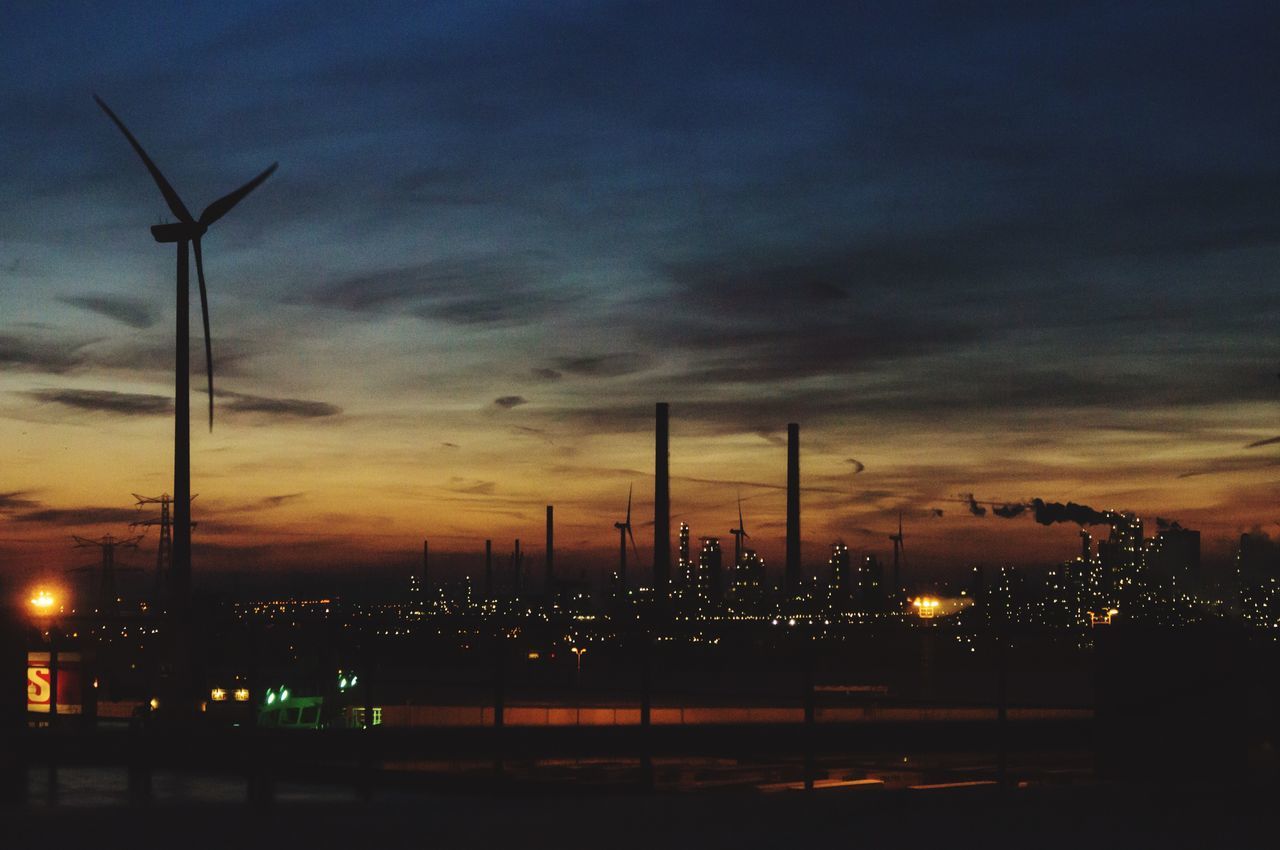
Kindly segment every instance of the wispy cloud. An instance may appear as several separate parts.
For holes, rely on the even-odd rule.
[[[130,416],[147,416],[171,413],[173,409],[172,399],[166,396],[126,393],[111,391],[62,388],[50,388],[28,391],[26,395],[40,402],[60,405],[82,411]]]
[[[7,512],[15,510],[31,509],[39,506],[40,502],[29,497],[29,494],[25,491],[11,491],[9,492],[0,492],[0,512]]]
[[[7,369],[19,369],[58,374],[70,371],[80,363],[80,358],[72,347],[56,343],[51,343],[9,335],[0,335],[0,367]]]
[[[217,389],[216,396],[229,411],[278,419],[315,419],[335,417],[342,413],[342,408],[325,402],[288,398],[265,397]]]
[[[62,526],[125,524],[135,521],[140,517],[137,510],[129,508],[94,506],[83,506],[67,508],[46,508],[19,513],[11,516],[11,521]]]
[[[115,295],[81,295],[77,296],[64,296],[58,299],[66,304],[84,309],[115,320],[134,328],[143,329],[150,327],[157,321],[158,315],[153,304],[137,299]]]

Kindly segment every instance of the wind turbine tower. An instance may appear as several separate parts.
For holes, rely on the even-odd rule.
[[[130,131],[100,97],[94,100],[124,135],[147,169],[171,212],[179,221],[152,226],[151,233],[157,242],[176,244],[176,301],[175,415],[172,560],[169,585],[169,613],[174,619],[176,647],[180,657],[186,652],[184,633],[187,627],[191,577],[189,323],[189,248],[194,254],[198,280],[204,333],[209,402],[209,427],[212,431],[214,398],[212,357],[207,293],[202,264],[201,240],[211,225],[219,220],[273,173],[278,166],[274,163],[247,183],[209,204],[197,218],[191,214],[179,196]],[[179,664],[189,664],[190,658],[180,658]],[[179,688],[187,687],[188,682],[179,682]]]
[[[629,489],[626,517],[623,522],[615,522],[614,526],[620,533],[619,567],[618,580],[620,598],[625,595],[627,588],[627,542],[630,537],[632,548],[638,561],[638,551],[635,544],[631,521],[632,488]]]
[[[892,602],[896,606],[901,603],[902,590],[901,573],[901,566],[904,559],[904,545],[902,513],[900,510],[898,520],[898,530],[896,534],[891,534],[890,539],[893,544],[893,575]]]
[[[742,562],[743,546],[743,539],[750,539],[750,535],[745,530],[743,519],[741,504],[741,498],[739,493],[738,499],[739,521],[737,528],[730,529],[729,533],[734,536],[735,544],[735,554],[732,573],[738,569]]]

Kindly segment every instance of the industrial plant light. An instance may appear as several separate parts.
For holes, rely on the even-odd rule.
[[[227,691],[222,688],[213,688],[210,693],[211,701],[218,702],[226,701],[227,697]]]
[[[234,700],[238,702],[245,702],[249,700],[249,690],[246,688],[237,688],[233,694]]]

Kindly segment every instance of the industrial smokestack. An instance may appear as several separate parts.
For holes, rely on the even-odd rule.
[[[656,403],[655,483],[654,554],[654,587],[659,599],[665,598],[669,591],[670,579],[670,547],[669,442],[668,420],[669,416],[669,403]]]
[[[545,592],[549,597],[552,593],[554,581],[554,510],[552,505],[546,505],[546,534],[545,557]]]
[[[492,546],[492,539],[485,539],[485,562],[484,585],[484,599],[488,600],[493,598]]]
[[[786,544],[785,583],[787,592],[791,594],[799,592],[801,585],[800,507],[799,423],[789,423],[788,428]]]

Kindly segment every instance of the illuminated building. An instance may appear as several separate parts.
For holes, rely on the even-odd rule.
[[[701,538],[702,544],[699,555],[695,585],[693,589],[697,608],[700,612],[705,612],[723,600],[723,578],[722,555],[719,538],[714,537]]]
[[[679,529],[679,550],[677,579],[683,589],[691,588],[695,585],[694,564],[690,557],[690,529],[687,523],[681,522]]]
[[[1280,631],[1280,548],[1265,533],[1241,534],[1236,563],[1236,567],[1240,588],[1241,618],[1248,626]]]
[[[877,557],[873,554],[868,554],[863,559],[858,569],[856,577],[855,600],[859,610],[866,612],[879,612],[884,609],[883,576],[883,566]]]
[[[733,569],[729,593],[729,599],[734,609],[740,612],[751,612],[762,603],[764,595],[764,585],[765,565],[763,560],[753,549],[748,549],[743,552],[741,561]]]
[[[829,569],[827,595],[828,605],[834,612],[847,613],[852,612],[854,599],[856,582],[852,573],[850,552],[847,546],[841,542],[832,543],[832,553],[828,563]]]

